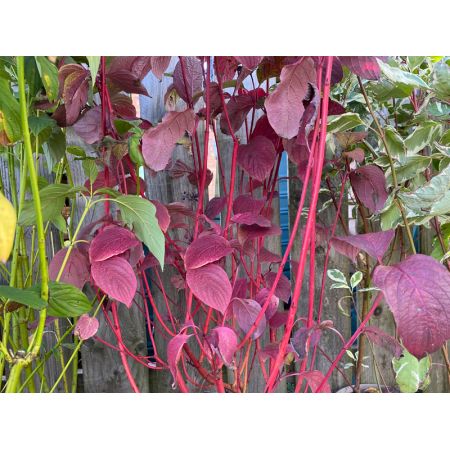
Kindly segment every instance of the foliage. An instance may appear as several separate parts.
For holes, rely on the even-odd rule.
[[[0,301],[0,381],[8,364],[7,392],[36,391],[34,373],[45,382],[43,336],[54,321],[62,377],[47,389],[52,392],[74,363],[84,341],[97,338],[98,327],[110,326],[117,342],[105,343],[118,349],[132,389],[138,391],[126,354],[145,367],[164,371],[181,392],[206,389],[221,392],[246,392],[252,374],[262,373],[266,392],[273,392],[285,378],[294,379],[295,391],[330,392],[331,373],[355,370],[357,391],[363,367],[371,367],[365,339],[393,354],[392,369],[401,391],[412,392],[428,387],[434,353],[441,351],[450,375],[446,342],[450,337],[450,276],[449,271],[450,201],[449,60],[426,57],[272,57],[268,56],[204,57],[133,56],[121,57],[38,57],[0,58],[0,139],[2,163],[8,166],[10,191],[0,184]],[[267,249],[270,238],[281,234],[272,203],[278,192],[278,169],[285,150],[293,168],[291,178],[301,186],[301,196],[284,255]],[[142,312],[151,333],[161,333],[165,340],[164,357],[135,355],[123,342],[117,302]],[[347,302],[361,301],[359,325],[352,336],[343,336],[334,325],[338,317],[322,317],[325,296],[328,289],[341,289]],[[132,95],[151,96],[142,80],[149,76],[172,81],[164,97],[166,111],[159,124],[138,117]],[[144,181],[186,177],[195,190],[190,204],[178,198],[167,204],[150,197]],[[339,355],[326,355],[332,364],[326,374],[318,371],[316,354],[322,352],[323,334],[334,333],[343,342]],[[383,296],[396,321],[398,337],[368,324]],[[308,256],[313,262],[319,245],[326,248],[319,296],[313,283],[304,283]],[[208,198],[208,188],[214,177],[208,165],[211,135],[217,147],[221,197]],[[418,254],[412,232],[427,229],[434,237],[431,254]],[[362,226],[360,233],[351,234],[346,226],[341,203],[347,198]],[[351,277],[327,265],[331,251],[345,255],[353,265]],[[62,350],[61,321],[67,321],[73,331],[73,354],[66,362]],[[170,270],[172,285],[182,293],[181,303],[168,295],[168,286],[161,281]],[[60,241],[52,242],[53,256],[47,260],[44,243],[54,228]],[[84,144],[77,147],[65,141],[69,128]],[[320,217],[331,208],[333,227],[322,227]],[[74,184],[73,168],[84,170],[85,183]],[[299,259],[295,262],[291,253],[295,239],[300,241]],[[175,159],[177,145],[183,145],[188,160]],[[219,131],[232,143],[230,151],[218,142]],[[292,282],[282,273],[291,256]],[[164,307],[153,299],[155,287],[163,295]],[[149,303],[143,308],[135,303],[139,296]],[[89,221],[94,210],[103,212],[95,221]],[[21,387],[23,369],[29,376]],[[95,317],[104,314],[104,325]],[[145,167],[146,180],[139,177]],[[358,340],[358,350],[350,348]]]

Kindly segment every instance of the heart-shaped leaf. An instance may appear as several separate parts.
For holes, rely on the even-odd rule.
[[[245,213],[238,213],[231,217],[231,221],[234,223],[248,225],[257,225],[261,227],[270,227],[271,223],[269,219],[259,214],[257,214],[250,212]]]
[[[170,371],[174,379],[174,383],[176,383],[177,375],[178,371],[177,366],[179,360],[181,356],[182,349],[183,347],[192,335],[186,334],[180,334],[175,336],[168,342],[167,347],[167,359]]]
[[[306,57],[293,64],[283,67],[280,77],[280,83],[273,93],[269,95],[265,102],[266,111],[270,124],[279,136],[288,139],[292,138],[298,134],[300,121],[305,110],[303,102],[309,91],[309,84],[316,84],[316,72],[312,58]]]
[[[169,65],[171,60],[171,56],[152,56],[151,59],[151,65],[153,74],[160,80],[162,80],[162,78]]]
[[[234,56],[235,59],[246,68],[251,71],[253,71],[261,62],[264,57],[262,56]]]
[[[90,277],[89,272],[89,262],[86,256],[81,251],[76,248],[73,248],[68,258],[59,281],[76,286],[77,288],[82,289]],[[49,277],[52,281],[56,281],[56,280],[65,257],[68,250],[67,248],[63,248],[55,254],[49,265]]]
[[[233,249],[225,238],[214,234],[208,235],[200,236],[189,245],[186,251],[184,261],[185,259],[185,266],[187,270],[195,269],[216,261],[228,255],[233,252]]]
[[[92,337],[97,333],[99,326],[99,321],[95,317],[91,317],[87,314],[83,314],[78,320],[74,330],[74,334],[82,340],[86,340]]]
[[[183,69],[180,61],[176,64],[173,75],[173,81],[175,89],[180,97],[187,103],[192,103],[195,95],[202,91],[203,83],[203,75],[201,62],[198,58],[189,56],[187,57],[181,57],[183,61]]]
[[[339,56],[339,60],[342,64],[346,66],[354,73],[362,78],[366,79],[375,80],[380,78],[381,71],[379,65],[375,56]]]
[[[186,281],[193,294],[203,303],[223,313],[226,311],[231,299],[232,288],[227,274],[221,267],[215,264],[208,264],[208,265],[194,269],[188,270],[186,274]]]
[[[244,333],[247,333],[255,323],[257,317],[261,310],[261,305],[252,299],[246,299],[234,298],[232,302],[232,306],[233,314],[236,319],[237,323]],[[263,334],[266,327],[266,320],[265,316],[263,316],[252,335],[252,339],[257,339]]]
[[[386,188],[386,182],[384,172],[377,165],[366,165],[352,171],[349,176],[352,188],[357,196],[364,205],[373,213],[379,212],[383,208],[388,196]]]
[[[113,224],[105,227],[95,236],[90,245],[89,250],[89,256],[91,263],[95,261],[102,261],[125,252],[129,249],[138,245],[140,242],[130,230]]]
[[[123,258],[119,256],[115,256],[103,261],[93,261],[91,268],[91,274],[97,286],[106,294],[113,299],[125,304],[129,308],[131,305],[136,292],[137,286],[136,276],[130,264]]]
[[[59,82],[59,96],[63,98],[65,107],[66,121],[67,125],[72,125],[77,119],[82,109],[85,105],[88,99],[89,81],[90,71],[78,64],[68,64],[62,66],[59,70],[58,76]]]
[[[276,156],[276,152],[272,142],[264,136],[256,136],[247,144],[240,145],[238,149],[237,163],[253,178],[262,182],[269,176],[274,164]]]
[[[175,146],[178,140],[183,136],[186,131],[192,133],[195,121],[195,113],[190,109],[180,112],[176,112],[172,111],[167,113],[163,118],[162,122],[156,126],[145,131],[142,140],[142,154],[148,167],[155,171],[161,171],[166,167],[171,157]]]
[[[407,350],[419,359],[439,349],[450,337],[450,274],[445,267],[430,256],[417,254],[410,256],[403,261],[392,266],[379,266],[374,270],[373,283],[382,290],[395,319],[399,336]]]
[[[349,236],[335,237],[330,241],[332,245],[338,252],[347,256],[354,261],[358,253],[358,249],[364,251],[377,260],[382,258],[387,250],[395,234],[395,230],[388,230],[379,232],[362,234]],[[354,247],[354,249],[349,248],[348,246]]]
[[[219,326],[212,329],[208,337],[208,342],[214,350],[228,367],[233,367],[233,358],[235,353],[237,349],[238,342],[238,338],[234,330],[228,327],[224,326]]]

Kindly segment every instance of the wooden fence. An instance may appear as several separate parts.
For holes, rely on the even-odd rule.
[[[77,390],[83,392],[132,392],[118,353],[95,340],[91,339],[82,345],[80,368],[82,375]],[[145,172],[147,196],[163,203],[184,202],[191,208],[195,207],[195,187],[190,184],[186,177],[173,179],[165,171],[154,174]],[[122,326],[124,342],[132,352],[142,355],[147,354],[147,339],[145,318],[135,305],[129,309],[119,304],[119,318]],[[164,115],[164,95],[172,80],[166,76],[160,82],[151,72],[143,82],[152,97],[139,97],[140,116],[154,124],[158,123]],[[395,379],[391,364],[391,355],[379,347],[372,347],[369,342],[367,353],[369,357],[362,373],[362,382],[372,382],[377,379],[383,384],[395,386]],[[350,336],[353,328],[350,303],[343,303],[344,314],[339,306],[339,291],[329,289],[331,283],[327,280],[322,320],[330,319],[346,339]],[[141,392],[174,392],[169,371],[149,370],[128,357],[129,363]],[[433,355],[432,381],[428,391],[433,392],[448,392],[449,388],[444,363],[439,352]],[[302,186],[296,175],[297,167],[289,165],[289,218],[291,225],[296,213]],[[394,336],[395,326],[392,315],[384,302],[370,322]],[[225,174],[229,174],[231,165],[232,139],[217,128],[218,138]],[[331,358],[342,348],[342,343],[336,334],[327,332],[323,335],[321,346]],[[314,282],[318,300],[321,286],[323,266],[326,248],[318,244],[316,258]],[[169,267],[159,274],[171,298],[178,300],[181,306],[184,301],[184,292],[178,293],[170,279],[174,272]],[[328,268],[337,268],[345,274],[351,274],[355,269],[347,259],[332,251]],[[80,162],[71,158],[71,166],[74,184],[83,184],[85,178]],[[265,383],[261,375],[255,373],[250,380],[248,392],[262,392]],[[182,145],[177,145],[173,159],[178,159],[192,165],[190,151]],[[334,217],[334,208],[328,208],[318,216],[319,223],[325,227],[331,227]],[[88,154],[94,150],[82,142],[69,127],[66,135],[68,144],[82,146]],[[335,392],[347,384],[341,373],[335,371],[330,380],[331,389]],[[114,336],[102,317],[98,336],[108,342],[114,342]],[[57,378],[60,368],[56,357],[51,357],[47,370],[51,381]],[[0,174],[6,193],[10,192],[11,186],[5,162],[0,162]],[[266,238],[265,246],[276,253],[281,253],[280,236]],[[327,356],[319,352],[316,367],[324,373],[331,363]],[[430,251],[431,240],[428,232],[424,231],[419,238],[422,252]],[[165,359],[164,348],[167,343],[155,329],[155,344],[160,355]],[[50,258],[61,247],[55,234],[54,238],[48,241],[47,250]],[[160,291],[152,286],[152,293],[158,306],[164,309],[164,300]],[[301,241],[299,236],[294,243],[291,259],[298,260]],[[279,385],[278,392],[290,392],[293,384],[289,380]],[[307,297],[309,263],[307,266],[302,298]],[[299,315],[306,316],[306,302],[301,300]],[[52,333],[48,333],[44,345],[50,348],[53,341]],[[348,379],[352,380],[353,368],[342,370]],[[215,184],[217,196],[222,192],[222,184],[219,179]],[[76,209],[73,220],[77,221],[82,207],[81,203]],[[275,212],[280,210],[277,198],[273,205]],[[95,219],[99,214],[94,210],[88,219]],[[336,235],[344,234],[340,223]],[[173,57],[169,72],[173,69],[176,61]],[[361,313],[359,303],[353,313]],[[238,136],[245,142],[243,130]],[[279,215],[275,214],[274,221],[279,223]],[[343,204],[344,217],[348,206]],[[46,173],[42,163],[40,173]],[[63,391],[63,381],[57,389]],[[52,175],[47,173],[48,180],[52,181]],[[184,315],[181,307],[177,314]],[[142,303],[144,299],[138,297],[137,301]],[[67,383],[72,383],[69,373]],[[236,191],[240,186],[236,180]]]

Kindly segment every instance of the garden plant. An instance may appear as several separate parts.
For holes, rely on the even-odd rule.
[[[0,381],[1,392],[78,392],[88,363],[81,354],[93,341],[118,353],[130,392],[141,392],[133,367],[145,368],[147,376],[162,376],[175,392],[330,392],[346,387],[353,392],[428,392],[436,376],[443,380],[441,390],[449,390],[450,364],[447,348],[450,329],[450,58],[443,56],[141,56],[131,57],[55,56],[0,57]],[[141,318],[149,348],[137,351],[126,343],[123,314],[132,311]],[[289,183],[289,225],[287,241],[280,247],[280,182]],[[183,181],[190,190],[167,200],[155,194],[157,182],[164,178],[169,186]],[[141,114],[141,104],[160,95],[163,120],[153,123]],[[391,313],[395,327],[388,329],[375,325],[381,308]],[[165,89],[161,94],[147,90],[149,76]],[[284,156],[289,160],[289,175],[279,175]],[[49,378],[50,364],[57,375]],[[108,340],[99,332],[108,328]],[[351,326],[341,329],[344,318]]]

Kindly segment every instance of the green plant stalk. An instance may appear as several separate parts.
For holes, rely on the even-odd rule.
[[[398,186],[398,182],[394,164],[383,130],[374,112],[367,94],[360,77],[358,75],[357,79],[366,104],[371,115],[375,123],[378,130],[378,133],[382,141],[386,151],[388,158],[392,176],[394,187],[394,191]],[[414,254],[416,253],[414,241],[405,212],[403,206],[399,200],[395,199],[395,202],[400,210],[411,248]]]
[[[16,283],[16,276],[18,264],[21,241],[23,238],[23,228],[18,225],[15,230],[14,249],[13,247],[9,286],[14,287]],[[27,160],[22,157],[22,167],[19,197],[17,210],[18,216],[20,214],[25,197],[26,184]],[[2,342],[3,346],[7,349],[9,336],[12,313],[6,311],[4,319]],[[4,370],[4,359],[0,356],[0,389],[1,387]],[[16,197],[16,189],[13,190],[13,196]],[[9,170],[11,174],[11,168],[9,167]]]
[[[71,333],[74,328],[75,325],[71,325],[65,332],[57,342],[53,348],[47,352],[28,376],[18,390],[18,392],[21,392],[25,387],[28,382],[30,377],[31,377],[37,372],[38,372],[48,359],[53,355],[55,350],[59,348],[63,343],[64,339]]]
[[[33,163],[33,153],[31,145],[31,140],[28,122],[28,118],[26,98],[24,66],[24,56],[18,56],[17,61],[20,113],[21,123],[25,147],[25,159],[28,161],[30,181],[36,215],[36,222],[37,228],[41,278],[41,296],[44,301],[48,302],[48,268],[46,256],[44,227],[37,175],[35,167]],[[16,392],[23,368],[31,362],[36,357],[40,350],[45,326],[46,314],[46,307],[40,313],[38,326],[33,339],[28,348],[28,353],[26,358],[18,360],[12,367],[7,386],[7,392]]]
[[[79,350],[82,344],[83,344],[83,340],[80,339],[73,352],[71,356],[67,362],[61,373],[51,389],[50,389],[49,393],[53,393],[56,388],[73,361],[78,355]],[[107,296],[103,296],[96,309],[92,317],[96,317],[104,300]]]

